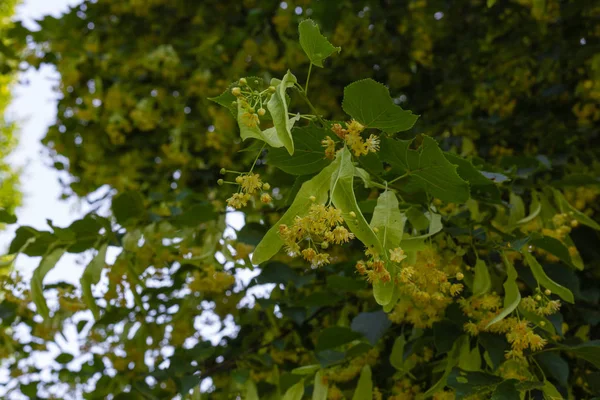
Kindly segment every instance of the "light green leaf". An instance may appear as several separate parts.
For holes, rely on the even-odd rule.
[[[288,389],[284,395],[282,400],[302,400],[302,398],[304,394],[304,381],[303,379],[298,382]]]
[[[517,308],[521,299],[521,295],[516,282],[518,275],[511,261],[502,252],[502,258],[507,271],[507,277],[504,283],[505,296],[504,301],[504,308],[498,315],[487,324],[486,328],[502,320]]]
[[[396,195],[391,191],[385,191],[379,195],[370,225],[372,229],[377,228],[376,235],[385,251],[398,247],[402,239],[404,228],[406,221],[406,216],[399,211],[399,204]]]
[[[358,382],[357,387],[351,400],[365,400],[372,399],[373,393],[372,395],[373,390],[372,375],[371,369],[369,365],[365,365],[362,369]]]
[[[248,400],[259,400],[257,389],[255,383],[250,379],[248,379],[245,383],[244,387],[245,387],[246,396],[245,399]]]
[[[509,227],[515,227],[518,223],[518,221],[522,220],[525,216],[525,208],[524,203],[521,197],[515,193],[511,192],[509,196],[509,200],[511,208],[510,207],[509,222]]]
[[[596,230],[600,230],[600,226],[597,222],[590,218],[585,214],[581,212],[571,205],[566,199],[560,191],[556,189],[552,189],[554,195],[555,201],[562,213],[567,213],[569,214],[580,223]]]
[[[368,248],[374,249],[376,253],[380,255],[385,262],[391,276],[395,276],[395,266],[389,262],[389,255],[385,252],[383,247],[377,236],[366,221],[357,203],[355,196],[353,187],[354,167],[349,150],[345,147],[337,153],[336,161],[332,165],[339,166],[331,178],[331,197],[334,205],[341,210],[346,223],[353,234]],[[373,285],[373,291],[375,299],[379,305],[386,305],[392,300],[394,289],[393,279],[388,282],[375,281]],[[353,211],[355,216],[350,216]]]
[[[286,90],[294,86],[297,82],[296,77],[288,70],[282,80],[280,80],[273,78],[271,81],[271,85],[276,87],[276,91],[272,95],[267,104],[267,107],[272,117],[277,136],[279,140],[288,151],[290,155],[294,155],[294,144],[291,131],[292,124],[288,116],[288,107],[286,99]]]
[[[479,296],[488,292],[491,290],[491,280],[489,272],[488,267],[483,260],[477,259],[474,269],[473,294],[475,296]]]
[[[100,280],[102,269],[104,268],[108,244],[104,244],[99,249],[96,255],[87,266],[82,275],[80,282],[83,294],[83,300],[93,313],[95,319],[98,320],[100,316],[99,314],[99,310],[92,292],[91,284],[97,284]]]
[[[341,48],[333,46],[326,37],[321,34],[318,26],[312,19],[306,19],[299,24],[299,38],[300,44],[304,51],[306,53],[312,64],[322,68],[323,66],[323,60],[325,59],[335,52],[340,52]]]
[[[416,243],[439,232],[443,229],[441,215],[439,214],[427,212],[427,213],[423,214],[426,220],[429,220],[429,225],[428,232],[425,234],[414,236],[409,237],[402,240],[401,246],[406,246],[407,243],[414,242]]]
[[[533,220],[540,214],[542,207],[540,202],[538,196],[537,192],[533,191],[531,194],[532,198],[532,201],[529,208],[530,212],[529,215],[517,221],[516,224],[521,225],[521,224],[525,224],[532,221]]]
[[[383,138],[381,143],[380,158],[400,170],[401,173],[409,175],[403,189],[408,191],[421,189],[444,201],[463,203],[470,197],[469,184],[460,177],[457,172],[457,167],[448,161],[434,139],[424,135],[421,147],[417,150],[410,149],[411,141],[394,140],[389,138]]]
[[[255,249],[252,256],[252,262],[255,264],[260,264],[268,260],[276,254],[284,244],[279,235],[279,226],[282,224],[290,225],[296,216],[301,216],[305,215],[312,204],[324,204],[328,197],[328,192],[330,185],[331,178],[334,172],[338,168],[338,164],[332,163],[309,181],[303,183],[293,202],[286,212],[278,222],[272,226]],[[314,202],[310,198],[312,195],[316,198]]]
[[[328,393],[328,383],[324,383],[324,377],[323,370],[319,370],[316,374],[314,380],[314,387],[313,391],[312,400],[326,400]]]
[[[344,95],[342,107],[345,112],[363,125],[369,128],[376,128],[388,133],[394,133],[411,129],[419,116],[412,114],[412,112],[404,110],[393,102],[387,87],[371,79],[364,79],[352,83],[344,88]]]
[[[553,384],[546,380],[544,380],[544,386],[542,387],[542,391],[544,395],[545,400],[564,400],[564,398],[561,394],[556,388]]]
[[[477,345],[471,350],[469,341],[465,340],[462,345],[459,352],[459,358],[458,365],[462,370],[469,371],[479,371],[481,368],[481,355],[479,349]]]
[[[33,301],[36,306],[38,314],[42,316],[45,320],[49,318],[49,311],[43,292],[43,280],[49,271],[53,269],[55,265],[67,250],[64,248],[56,248],[45,255],[42,259],[39,265],[34,272],[31,281],[31,296]]]
[[[321,364],[312,364],[314,365],[309,365],[296,368],[291,371],[292,374],[299,375],[311,375],[317,371],[321,368]]]
[[[549,278],[542,267],[538,262],[535,257],[526,250],[522,252],[532,272],[539,285],[550,290],[559,296],[564,300],[570,303],[574,303],[574,298],[572,292],[568,289]]]
[[[273,165],[278,168],[289,174],[296,175],[306,175],[318,172],[332,162],[325,157],[324,149],[321,144],[322,140],[332,132],[313,124],[303,127],[298,127],[293,129],[293,133],[295,140],[295,151],[293,156],[290,156],[287,151],[280,149],[273,149],[269,151],[267,163]]]
[[[404,360],[403,358],[404,354],[404,350],[406,343],[406,338],[402,335],[395,339],[389,359],[390,363],[393,367],[399,371],[404,371]]]
[[[237,116],[238,126],[240,130],[240,135],[243,141],[244,140],[251,138],[260,140],[265,142],[270,146],[274,148],[279,148],[284,146],[284,145],[279,136],[275,126],[262,131],[258,125],[252,126],[247,125],[246,120],[243,116],[246,112],[242,105],[238,102]],[[300,118],[299,116],[295,116],[289,119],[289,125],[291,129]]]

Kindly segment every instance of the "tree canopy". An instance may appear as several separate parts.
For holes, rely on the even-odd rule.
[[[3,277],[1,357],[12,378],[4,388],[31,398],[220,399],[521,399],[592,398],[600,395],[600,319],[599,188],[600,8],[595,2],[546,0],[482,1],[275,1],[87,0],[59,18],[45,17],[36,32],[17,24],[8,34],[29,66],[54,65],[61,74],[57,120],[44,139],[56,167],[72,175],[63,195],[83,197],[98,209],[65,228],[50,224],[47,232],[20,225],[8,253],[42,258],[29,283],[15,271]],[[79,284],[44,284],[44,277],[67,252],[88,259]],[[41,369],[35,359],[48,350],[55,361]],[[77,339],[78,353],[63,350],[65,336]],[[0,222],[14,223],[10,209],[0,211]],[[110,203],[110,214],[99,211]]]

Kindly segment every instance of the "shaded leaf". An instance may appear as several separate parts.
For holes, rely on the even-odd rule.
[[[373,312],[364,312],[360,313],[352,320],[351,327],[352,331],[358,332],[365,336],[374,347],[392,324],[386,313],[382,310]]]
[[[97,284],[100,280],[102,269],[104,268],[108,244],[104,244],[99,249],[96,255],[87,266],[80,279],[80,284],[82,289],[83,299],[92,312],[97,321],[99,318],[99,310],[92,292],[92,284]]]
[[[484,261],[480,259],[477,259],[474,269],[473,294],[475,296],[479,296],[488,292],[491,290],[491,278],[489,272],[488,267]]]
[[[521,252],[524,256],[527,263],[530,267],[533,274],[539,285],[545,288],[550,289],[553,293],[558,295],[564,300],[570,303],[574,303],[574,297],[571,291],[565,287],[557,283],[548,277],[546,273],[542,267],[538,262],[533,255],[526,251]]]
[[[43,257],[39,265],[34,272],[31,281],[31,297],[36,306],[38,314],[40,315],[45,319],[49,319],[49,311],[43,292],[43,279],[51,269],[53,269],[56,264],[66,251],[64,248],[56,248]]]
[[[486,328],[497,322],[501,321],[503,319],[516,309],[519,304],[521,299],[521,295],[516,282],[518,275],[511,261],[510,261],[503,252],[502,257],[507,273],[507,277],[504,283],[505,296],[504,299],[504,307],[502,311],[487,324]]]
[[[307,126],[293,129],[295,150],[291,157],[287,151],[280,149],[271,149],[268,154],[267,163],[273,165],[289,174],[296,175],[307,175],[320,171],[332,162],[325,157],[324,149],[320,143],[330,131],[312,124]]]
[[[364,79],[352,83],[344,88],[344,95],[342,107],[345,112],[363,125],[369,128],[376,128],[388,133],[394,133],[411,129],[419,116],[414,114],[410,111],[404,110],[393,102],[387,87],[371,79]]]
[[[323,67],[323,60],[325,59],[335,52],[340,52],[341,48],[333,46],[326,37],[321,34],[318,26],[312,19],[305,19],[299,25],[299,40],[302,48],[312,63],[319,67]]]
[[[333,349],[355,340],[361,339],[363,335],[346,327],[335,326],[322,330],[317,340],[316,351],[320,352],[326,350]]]

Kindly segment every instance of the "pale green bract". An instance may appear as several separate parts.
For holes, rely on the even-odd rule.
[[[367,363],[362,369],[361,372],[356,389],[352,398],[352,400],[365,400],[372,399],[373,395],[373,391],[372,372],[370,367]]]
[[[267,103],[267,107],[271,115],[278,139],[287,150],[290,155],[294,155],[294,145],[291,130],[293,125],[290,120],[288,114],[288,107],[286,99],[286,93],[287,89],[293,87],[297,82],[296,77],[288,70],[282,80],[274,78],[271,81],[271,85],[275,87],[276,91],[272,95]]]
[[[448,161],[434,139],[428,136],[423,136],[422,146],[417,150],[410,149],[411,141],[395,140],[387,138],[382,138],[380,157],[402,173],[408,175],[405,184],[408,188],[420,188],[435,197],[447,202],[455,202],[462,203],[468,200],[470,196],[469,184],[460,177],[457,172],[457,167]]]
[[[370,79],[364,79],[352,83],[344,88],[344,95],[342,107],[346,113],[366,127],[379,129],[387,133],[394,133],[407,130],[412,128],[419,116],[413,114],[410,111],[404,110],[393,102],[388,89],[382,84]]]
[[[503,305],[505,306],[502,311],[487,324],[486,328],[502,320],[515,310],[518,306],[521,300],[521,295],[516,282],[518,275],[513,264],[503,252],[502,257],[507,273],[507,277],[504,283],[505,296]]]
[[[302,400],[302,398],[304,394],[304,380],[302,379],[287,390],[282,399],[283,400]]]
[[[92,293],[91,285],[99,282],[102,270],[104,267],[108,245],[104,244],[99,249],[97,254],[90,262],[84,271],[80,280],[80,282],[83,294],[83,299],[92,312],[96,320],[99,319],[99,310]]]
[[[324,375],[323,370],[319,370],[316,374],[314,380],[314,386],[313,391],[312,400],[326,400],[327,398],[329,388],[327,383],[324,383]]]
[[[526,249],[521,253],[524,255],[525,259],[530,267],[533,274],[539,285],[545,288],[551,290],[555,294],[559,296],[564,300],[570,303],[574,303],[574,297],[571,291],[565,287],[557,283],[547,276],[543,268],[535,258],[534,256],[530,254]]]
[[[473,294],[475,296],[479,296],[485,294],[491,290],[491,279],[488,268],[485,262],[481,259],[477,259],[474,269]]]
[[[31,281],[31,297],[36,306],[38,314],[39,314],[45,319],[49,319],[49,310],[43,294],[43,280],[49,271],[53,269],[56,264],[66,251],[66,248],[56,248],[44,256],[39,265],[34,272]]]
[[[318,26],[312,19],[306,19],[299,24],[299,40],[302,48],[310,60],[313,65],[323,68],[323,60],[336,52],[338,53],[341,51],[341,47],[336,47],[331,44],[326,37],[321,34]]]

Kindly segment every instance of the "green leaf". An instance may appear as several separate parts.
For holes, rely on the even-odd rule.
[[[564,398],[562,395],[556,388],[553,384],[546,380],[544,380],[544,386],[542,387],[542,391],[544,395],[545,400],[563,400]]]
[[[331,178],[331,198],[334,205],[341,210],[346,223],[352,232],[366,247],[372,249],[383,258],[391,275],[395,276],[395,267],[389,261],[389,256],[384,250],[377,236],[366,221],[357,203],[353,187],[353,178],[355,173],[350,151],[345,147],[338,152],[335,162],[330,165],[338,167]],[[373,285],[373,291],[375,299],[379,305],[387,305],[392,299],[394,288],[393,279],[388,282],[375,281]],[[351,213],[355,213],[353,217]]]
[[[511,261],[502,252],[502,259],[507,271],[507,277],[504,283],[505,296],[504,301],[504,307],[502,311],[487,324],[486,328],[502,320],[517,308],[521,299],[521,295],[516,282],[518,275]]]
[[[74,356],[71,354],[66,353],[62,353],[57,356],[56,355],[55,361],[60,364],[66,364],[70,362],[74,359]]]
[[[379,129],[387,133],[394,133],[407,130],[412,128],[419,116],[412,114],[412,112],[404,110],[393,102],[387,87],[371,79],[364,79],[352,83],[344,88],[344,95],[342,107],[346,113],[366,127]]]
[[[291,371],[292,374],[299,375],[311,375],[313,374],[321,368],[320,364],[312,364],[314,365],[309,365],[296,368]]]
[[[279,148],[284,146],[284,144],[280,138],[277,130],[275,126],[262,131],[259,125],[248,125],[244,116],[247,112],[240,102],[238,102],[237,115],[238,126],[240,130],[240,135],[243,140],[251,138],[260,140],[266,143],[273,148]],[[288,123],[290,130],[299,119],[299,115],[288,119]]]
[[[530,240],[529,244],[533,246],[544,250],[552,254],[557,257],[566,264],[574,267],[581,270],[583,269],[583,264],[578,261],[576,257],[572,257],[564,243],[557,239],[553,237],[547,236],[541,237],[535,237]]]
[[[92,312],[96,320],[100,318],[99,310],[92,292],[91,284],[97,284],[101,277],[102,268],[104,268],[108,244],[104,244],[99,249],[96,255],[87,266],[80,279],[80,284],[82,289],[83,299]]]
[[[521,225],[521,224],[525,224],[532,221],[533,220],[540,214],[542,207],[540,202],[538,196],[537,192],[533,191],[531,194],[532,198],[532,201],[529,208],[530,212],[529,215],[517,221],[516,224]]]
[[[392,366],[399,371],[404,371],[404,364],[405,366],[404,357],[404,350],[406,343],[406,338],[402,335],[397,337],[392,348],[389,360]]]
[[[381,145],[380,158],[399,170],[403,174],[407,174],[407,181],[404,186],[404,190],[410,190],[421,189],[444,201],[462,203],[470,198],[469,184],[460,177],[457,172],[457,167],[448,161],[434,139],[428,136],[423,136],[423,142],[418,150],[409,149],[412,141],[395,140],[383,137]]]
[[[173,221],[174,224],[180,226],[186,226],[193,227],[197,226],[202,223],[210,221],[215,220],[217,216],[213,206],[209,203],[198,203],[200,204],[195,204],[185,211],[180,215],[176,216]]]
[[[351,321],[351,329],[356,332],[361,333],[364,337],[368,339],[371,345],[375,346],[384,335],[389,327],[391,326],[391,322],[388,317],[387,313],[382,310],[360,313]]]
[[[553,293],[558,295],[564,300],[570,303],[574,303],[574,297],[571,291],[565,287],[557,283],[548,277],[541,265],[538,262],[533,255],[532,255],[526,250],[522,252],[524,256],[527,263],[530,267],[533,274],[539,285],[545,288],[550,289]]]
[[[362,369],[358,382],[357,387],[351,400],[363,400],[372,399],[373,395],[373,389],[372,374],[370,366],[367,363]]]
[[[514,379],[510,379],[502,382],[497,386],[492,395],[491,400],[521,400],[520,394],[515,385],[518,381]]]
[[[141,219],[145,216],[146,210],[145,212],[144,199],[139,191],[128,191],[115,196],[112,201],[112,212],[117,222],[121,225],[125,225],[130,222],[134,222]]]
[[[316,351],[320,352],[326,350],[333,349],[353,341],[361,339],[363,335],[350,329],[350,328],[338,326],[334,326],[322,330],[317,340]]]
[[[555,336],[556,331],[553,323],[545,317],[541,316],[536,313],[527,310],[520,304],[518,308],[519,313],[528,320],[550,334]]]
[[[561,212],[570,214],[572,217],[582,224],[587,226],[596,230],[600,230],[600,224],[590,218],[585,214],[581,212],[571,205],[566,199],[560,191],[556,189],[552,189],[554,196],[556,202]]]
[[[596,368],[600,368],[600,340],[593,340],[582,344],[573,346],[561,346],[560,349],[571,353],[578,357],[583,359],[593,364]]]
[[[445,152],[444,155],[449,162],[457,166],[457,172],[460,177],[469,183],[471,196],[478,199],[498,203],[501,199],[501,195],[499,190],[494,183],[494,181],[487,177],[479,170],[474,166],[472,162],[452,153]]]
[[[385,251],[398,247],[402,238],[407,217],[399,211],[399,204],[396,195],[391,191],[385,191],[379,195],[370,225],[373,230],[377,229],[376,235]]]
[[[341,48],[333,46],[326,37],[321,34],[318,26],[312,19],[305,19],[299,25],[299,40],[302,48],[310,60],[312,64],[322,68],[324,64],[321,62],[335,52],[340,52]]]
[[[324,383],[324,375],[322,370],[319,370],[316,374],[314,380],[314,386],[313,391],[312,400],[326,400],[328,393],[328,383]]]
[[[282,246],[283,242],[279,235],[279,226],[282,224],[289,225],[293,223],[295,217],[305,215],[312,204],[321,204],[327,201],[331,178],[338,165],[331,164],[314,177],[303,184],[292,204],[278,222],[272,226],[257,246],[252,256],[252,262],[255,264],[260,264],[268,260],[276,254]],[[316,199],[314,202],[309,198],[314,195]]]
[[[462,335],[458,340],[456,340],[446,359],[446,365],[442,377],[429,389],[423,394],[423,398],[427,398],[433,396],[437,392],[443,389],[446,385],[449,376],[453,369],[458,363],[460,352],[464,342],[468,340],[467,336]]]
[[[271,81],[271,85],[276,87],[276,91],[272,95],[267,104],[267,107],[272,117],[274,126],[276,130],[276,135],[279,140],[287,150],[290,155],[294,155],[294,144],[291,131],[293,124],[288,116],[288,107],[286,99],[286,90],[298,82],[296,78],[289,70],[281,80],[273,78]]]
[[[487,7],[489,8],[493,7],[497,0],[487,0]]]
[[[428,229],[427,233],[421,235],[413,236],[406,238],[404,238],[401,244],[404,246],[408,243],[413,242],[418,242],[439,232],[443,229],[441,215],[439,214],[427,212],[428,213],[422,214],[425,221],[429,221]]]
[[[284,395],[282,399],[283,400],[302,400],[302,398],[304,394],[304,380],[302,379],[287,390]]]
[[[239,120],[239,117],[237,115],[237,108],[234,104],[238,99],[232,94],[231,89],[234,85],[231,85],[228,89],[218,96],[207,99],[229,109],[233,116]]]
[[[491,290],[491,278],[489,272],[488,267],[483,260],[477,259],[474,269],[473,294],[475,296],[479,296],[488,292]]]
[[[259,400],[257,389],[255,383],[250,379],[248,379],[244,385],[246,394],[245,399],[248,400]]]
[[[562,387],[568,387],[569,375],[570,371],[568,362],[559,355],[553,352],[542,352],[534,355],[534,357],[545,373],[554,378]]]
[[[6,210],[2,208],[0,208],[0,223],[13,224],[17,222],[17,218]]]
[[[45,320],[49,318],[49,311],[43,292],[43,280],[49,271],[54,268],[55,265],[66,251],[66,248],[56,248],[43,257],[39,265],[34,272],[31,281],[31,297],[36,306],[38,314],[42,316]]]
[[[509,200],[511,208],[510,207],[509,222],[508,222],[510,227],[515,227],[521,219],[522,220],[525,216],[525,208],[524,203],[521,197],[512,192],[511,192],[509,196]]]
[[[481,355],[479,349],[477,345],[471,350],[470,346],[469,341],[464,341],[459,353],[459,358],[458,365],[462,370],[469,371],[479,371],[481,368]]]
[[[267,163],[272,165],[280,169],[289,174],[296,175],[306,175],[315,173],[321,170],[332,162],[325,157],[324,149],[320,142],[328,135],[329,131],[313,124],[304,127],[294,128],[293,132],[295,140],[295,152],[291,157],[286,150],[280,149],[273,149],[268,152]]]

